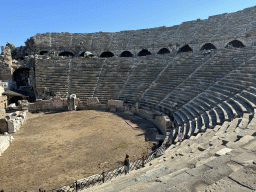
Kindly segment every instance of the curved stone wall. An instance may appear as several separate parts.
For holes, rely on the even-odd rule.
[[[57,54],[64,51],[71,51],[75,56],[84,51],[91,51],[94,55],[98,56],[105,51],[111,51],[115,56],[119,56],[124,51],[130,51],[133,55],[137,55],[143,48],[147,49],[153,53],[157,53],[162,48],[168,48],[176,51],[184,45],[189,45],[194,50],[198,50],[206,43],[212,43],[218,49],[223,48],[231,41],[235,39],[240,40],[245,46],[252,46],[256,32],[255,27],[256,7],[252,7],[233,13],[228,13],[212,16],[204,20],[199,19],[182,23],[182,24],[169,27],[160,27],[148,29],[135,30],[115,32],[115,33],[102,32],[92,33],[51,33],[37,34],[26,41],[26,45],[30,47],[30,51],[38,54],[42,51],[54,52]]]

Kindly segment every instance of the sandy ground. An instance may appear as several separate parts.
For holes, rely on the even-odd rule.
[[[0,190],[4,189],[5,192],[14,191],[18,192],[23,191],[36,191],[40,188],[48,190],[63,186],[72,183],[76,180],[100,173],[105,170],[119,166],[124,159],[126,154],[130,155],[132,160],[142,157],[143,153],[147,153],[147,149],[152,147],[152,142],[145,142],[144,131],[140,129],[135,130],[125,123],[124,119],[112,113],[89,110],[84,111],[77,111],[54,113],[37,113],[33,114],[29,113],[27,119],[19,131],[13,134],[14,140],[9,148],[4,152],[0,158]]]

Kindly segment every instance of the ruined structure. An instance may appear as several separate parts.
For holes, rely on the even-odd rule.
[[[0,117],[4,115],[6,111],[7,103],[7,97],[2,95],[3,91],[4,93],[4,89],[1,85],[0,88]]]
[[[31,111],[51,109],[57,102],[60,108],[67,106],[74,109],[78,104],[75,99],[67,102],[67,98],[74,93],[81,103],[88,101],[88,105],[94,102],[111,105],[113,113],[119,105],[126,109],[125,114],[130,115],[136,114],[146,118],[155,124],[163,134],[168,133],[175,142],[178,131],[182,130],[189,144],[173,150],[182,156],[189,153],[209,150],[209,163],[215,152],[215,148],[219,150],[218,156],[224,156],[233,150],[241,156],[241,150],[246,149],[249,161],[243,161],[243,166],[255,162],[255,155],[251,154],[253,147],[255,151],[256,120],[255,116],[256,102],[256,49],[255,45],[256,31],[256,6],[236,12],[212,16],[204,20],[199,19],[182,23],[176,26],[126,31],[111,33],[102,32],[94,33],[52,33],[38,34],[30,38],[25,42],[26,46],[16,47],[9,43],[3,48],[0,57],[0,80],[7,83],[10,90],[21,91],[34,103],[27,107]],[[237,174],[233,169],[218,177],[213,176],[214,180],[203,181],[204,186],[211,185],[232,173]],[[230,148],[224,154],[221,147],[223,143]],[[244,183],[242,187],[246,186],[250,189],[256,189]],[[233,182],[227,179],[222,182],[229,184]],[[232,157],[228,156],[229,160],[225,161],[230,163]],[[119,100],[119,102],[108,102],[111,100]],[[239,178],[232,179],[240,183]],[[92,55],[85,54],[88,50]],[[211,169],[219,168],[212,165]],[[236,160],[241,166],[241,160]],[[178,186],[181,191],[183,190],[182,186]],[[237,146],[242,147],[235,151]],[[171,129],[176,125],[177,129]],[[176,158],[170,155],[170,159]],[[190,176],[197,173],[189,173]],[[187,169],[192,169],[188,165]]]

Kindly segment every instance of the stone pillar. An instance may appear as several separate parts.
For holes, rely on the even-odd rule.
[[[75,104],[76,95],[75,94],[71,94],[68,99],[68,110],[76,110],[77,106]]]

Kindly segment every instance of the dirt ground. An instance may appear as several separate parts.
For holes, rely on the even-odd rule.
[[[25,122],[19,131],[13,134],[14,140],[8,149],[4,152],[0,158],[0,190],[4,189],[5,192],[14,191],[18,192],[23,191],[36,191],[40,188],[48,190],[63,186],[72,183],[76,180],[90,176],[120,165],[124,160],[126,154],[129,154],[132,160],[142,157],[143,154],[147,153],[148,148],[152,147],[152,142],[145,142],[144,131],[140,129],[135,130],[125,122],[123,118],[112,113],[90,110],[84,111],[76,111],[53,113],[37,113],[33,114],[29,113]]]

